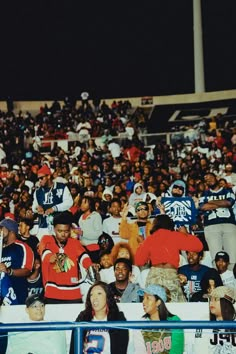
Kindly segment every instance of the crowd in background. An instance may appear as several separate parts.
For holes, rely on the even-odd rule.
[[[51,259],[48,254],[50,247],[59,247],[58,254],[64,254],[65,242],[59,237],[62,231],[82,245],[87,258],[75,258],[88,272],[94,272],[87,283],[82,273],[83,283],[79,300],[83,301],[93,282],[100,279],[111,286],[116,302],[139,302],[138,291],[147,286],[179,283],[178,288],[166,289],[166,299],[174,301],[207,301],[207,296],[218,286],[224,285],[236,288],[235,279],[236,220],[235,198],[236,188],[236,130],[233,123],[223,121],[221,115],[209,121],[205,119],[195,126],[186,126],[183,134],[173,138],[170,146],[164,140],[151,146],[145,146],[139,136],[148,129],[147,118],[141,108],[133,111],[129,102],[114,101],[110,108],[104,101],[91,104],[85,99],[78,108],[67,99],[63,107],[56,101],[51,107],[43,106],[37,115],[8,112],[0,112],[0,226],[16,234],[16,240],[26,241],[30,237],[36,240],[34,246],[28,242],[34,253],[34,262],[27,276],[29,294],[39,292],[48,294],[50,272],[42,264],[47,257],[49,263],[53,264],[58,277],[69,270],[74,261],[66,255]],[[143,258],[150,238],[158,235],[162,228],[167,236],[173,231],[180,240],[176,247],[178,258],[173,261],[147,252],[147,258]],[[69,151],[65,151],[56,144],[50,153],[43,153],[43,139],[72,139],[76,136],[78,140],[70,144]],[[212,246],[210,231],[214,225],[219,230],[227,213],[228,218],[216,249]],[[49,204],[48,209],[40,207],[40,191],[54,192],[58,202]],[[72,218],[70,222],[60,219],[53,222],[49,217],[69,210]],[[63,192],[69,197],[70,205],[63,209]],[[15,269],[2,267],[1,271],[12,277]],[[55,236],[55,245],[49,240],[45,243],[44,234]],[[231,224],[229,245],[224,234]],[[161,284],[156,280],[160,275],[160,268],[165,281]],[[188,207],[183,213],[177,214],[186,201]],[[15,224],[9,224],[9,219],[19,224],[19,230],[15,230]],[[116,140],[120,133],[125,133],[121,141]],[[152,280],[148,271],[157,266],[158,272],[152,269]],[[185,219],[186,210],[191,216]],[[171,221],[161,217],[166,214]],[[61,303],[64,297],[55,299]],[[183,237],[189,237],[186,244]],[[218,222],[212,223],[214,217]],[[43,227],[42,220],[47,222]],[[35,284],[40,279],[41,283]]]

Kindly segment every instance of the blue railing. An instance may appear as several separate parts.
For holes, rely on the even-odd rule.
[[[109,329],[114,328],[123,329],[144,329],[148,328],[163,329],[163,328],[171,330],[172,329],[198,329],[196,328],[205,329],[229,329],[236,328],[236,325],[234,321],[160,321],[128,321],[118,322],[120,321],[103,323],[105,322],[95,321],[97,322],[50,322],[28,323],[24,323],[14,324],[16,323],[2,324],[0,326],[0,336],[2,332],[39,331],[66,330],[74,330],[74,343],[75,353],[82,354],[83,352],[83,329],[100,328],[104,328]]]

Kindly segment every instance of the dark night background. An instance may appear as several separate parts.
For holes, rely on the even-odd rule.
[[[1,37],[0,74],[1,80],[0,99],[10,96],[14,99],[60,99],[67,95],[78,97],[82,91],[87,90],[91,97],[131,97],[149,95],[162,95],[194,92],[192,0],[158,0],[139,3],[133,2],[69,1],[36,1],[5,2],[1,4],[1,19],[0,23]],[[207,0],[202,2],[206,91],[224,90],[236,88],[236,42],[235,38],[236,8],[236,0]]]

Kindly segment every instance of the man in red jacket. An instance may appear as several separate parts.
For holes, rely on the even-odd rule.
[[[88,269],[92,265],[92,261],[81,244],[79,240],[70,237],[72,220],[72,214],[67,211],[56,215],[53,222],[55,234],[55,236],[49,235],[44,235],[40,242],[39,249],[41,255],[43,282],[45,290],[45,296],[47,303],[77,303],[82,302],[82,296],[80,287],[82,282],[80,271],[82,273]]]

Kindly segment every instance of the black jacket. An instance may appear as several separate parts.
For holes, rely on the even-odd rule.
[[[126,354],[128,345],[129,337],[129,331],[125,329],[109,329],[108,331],[110,335],[111,350],[110,354]],[[71,342],[70,347],[70,354],[78,354],[74,352],[74,332],[72,332]],[[118,321],[126,321],[126,319],[123,313],[124,312],[119,312],[119,317],[115,319]],[[84,321],[85,320],[80,317],[80,313],[76,320],[76,322]]]

